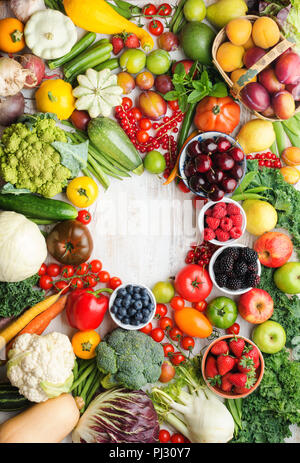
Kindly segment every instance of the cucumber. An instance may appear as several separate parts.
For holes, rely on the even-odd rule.
[[[17,388],[13,387],[10,383],[0,383],[0,412],[5,412],[16,411],[21,410],[28,407],[30,403],[24,396],[20,395]]]
[[[125,168],[138,175],[142,174],[144,170],[142,159],[134,146],[117,122],[107,117],[98,117],[90,121],[88,125],[88,135],[90,140],[95,147],[101,151],[104,156],[106,154],[115,160]]]
[[[47,219],[53,221],[73,220],[77,217],[78,213],[75,207],[63,201],[45,198],[32,194],[23,194],[15,195],[10,193],[6,194],[1,193],[0,196],[0,209],[17,212],[35,219]]]

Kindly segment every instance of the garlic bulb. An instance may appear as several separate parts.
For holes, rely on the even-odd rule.
[[[25,23],[30,18],[32,14],[38,11],[43,10],[46,8],[44,2],[44,0],[10,0],[10,7],[14,14],[21,22]]]

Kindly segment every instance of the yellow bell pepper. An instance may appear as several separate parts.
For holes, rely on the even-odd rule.
[[[154,42],[149,33],[144,29],[137,26],[120,15],[108,4],[103,0],[64,0],[63,4],[66,12],[76,26],[80,27],[88,31],[104,34],[118,34],[124,32],[136,34],[141,41],[141,45],[144,50],[149,51],[153,48]]]
[[[61,79],[45,80],[36,92],[35,95],[36,104],[38,111],[43,112],[48,112],[55,113],[60,120],[68,119],[71,115],[75,108],[75,99],[72,93],[72,86],[68,83]]]

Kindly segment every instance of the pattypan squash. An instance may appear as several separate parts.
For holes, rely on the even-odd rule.
[[[78,110],[87,110],[91,118],[95,118],[100,115],[106,117],[110,115],[113,107],[119,105],[121,106],[123,89],[117,85],[117,76],[111,73],[110,69],[104,69],[98,72],[92,69],[88,69],[84,75],[79,75],[77,78],[79,84],[80,85],[73,90],[73,96],[78,98],[75,105]]]
[[[75,99],[72,93],[72,86],[68,83],[61,79],[51,79],[43,82],[38,89],[35,94],[36,106],[38,111],[46,113],[48,112],[56,114],[59,120],[68,119],[71,115],[75,108]]]
[[[46,10],[39,11],[32,15],[26,24],[24,31],[25,40],[27,45],[35,55],[44,59],[54,59],[62,57],[69,52],[77,40],[77,33],[76,28],[71,19],[59,11],[48,9]]]

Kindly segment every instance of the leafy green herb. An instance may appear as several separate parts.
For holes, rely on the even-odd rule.
[[[79,144],[75,144],[60,142],[56,141],[51,144],[61,155],[61,164],[68,168],[71,172],[72,179],[73,178],[77,177],[81,169],[85,169],[87,165],[88,152],[89,140]]]
[[[38,275],[35,275],[23,281],[14,283],[0,282],[0,318],[5,317],[17,316],[26,309],[30,307],[43,300],[44,296],[44,292],[38,289],[34,289],[34,287],[37,283],[39,278]]]

